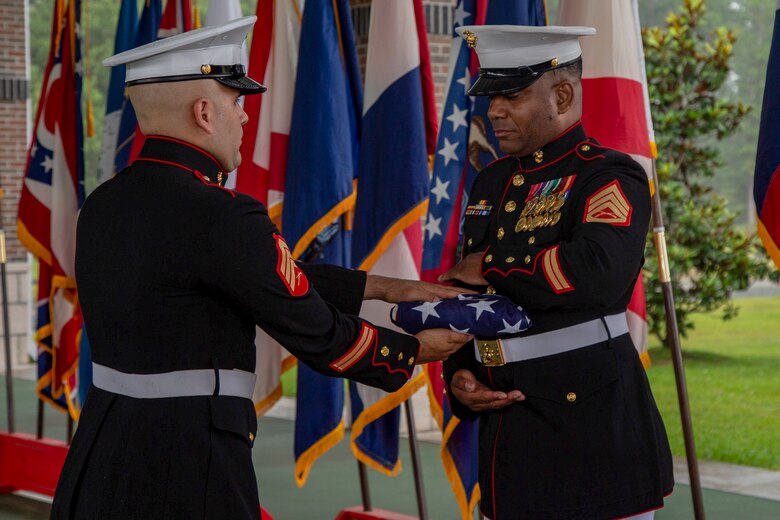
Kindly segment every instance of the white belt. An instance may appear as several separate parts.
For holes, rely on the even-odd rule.
[[[206,369],[186,370],[153,374],[139,374],[125,373],[93,362],[93,384],[103,390],[135,398],[143,399],[215,395],[240,397],[252,399],[256,378],[254,373],[241,370],[219,370],[219,387],[216,393],[215,370]]]
[[[628,326],[625,312],[604,317],[597,319],[555,330],[530,336],[501,339],[474,339],[475,358],[485,366],[500,366],[508,363],[522,361],[562,353],[606,341],[611,337],[615,337],[628,333]],[[604,327],[605,322],[609,330]]]

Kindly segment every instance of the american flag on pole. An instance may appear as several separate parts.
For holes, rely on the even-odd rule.
[[[642,165],[651,180],[655,146],[649,108],[641,33],[636,0],[560,0],[557,22],[561,25],[596,27],[596,35],[581,39],[583,54],[583,124],[588,135],[597,139],[601,144],[629,154]],[[630,335],[645,367],[649,367],[650,360],[647,348],[647,328],[644,284],[640,273],[627,312]]]
[[[773,36],[767,68],[766,85],[764,93],[754,179],[754,197],[756,208],[758,233],[767,251],[776,264],[780,268],[780,199],[780,94],[777,89],[780,82],[780,0],[775,15]]]
[[[71,0],[66,3],[55,0],[49,58],[44,77],[19,205],[17,227],[19,239],[36,257],[39,263],[36,342],[38,346],[38,378],[37,391],[40,398],[70,413],[77,420],[80,410],[80,399],[78,395],[78,353],[82,323],[74,275],[76,219],[84,198],[83,175],[83,135],[81,105],[82,69],[79,32],[80,0]]]
[[[466,93],[478,68],[476,57],[454,31],[456,27],[466,25],[495,24],[544,25],[546,21],[544,0],[525,0],[512,2],[497,0],[459,0],[454,11],[453,38],[450,54],[448,86],[437,145],[431,182],[428,213],[426,219],[422,279],[434,281],[455,264],[460,255],[458,250],[462,231],[462,218],[469,192],[477,173],[501,153],[488,127],[487,110],[488,100],[483,98],[470,98]],[[463,423],[453,416],[443,392],[440,363],[426,365],[431,412],[441,428],[443,436],[441,451],[442,461],[464,520],[470,519],[480,498],[477,476],[477,423]]]
[[[376,0],[372,3],[368,42],[358,189],[352,247],[353,264],[372,274],[418,280],[422,253],[422,236],[420,220],[427,210],[429,177],[426,136],[436,131],[426,129],[426,98],[433,98],[432,85],[425,91],[422,53],[428,55],[427,36],[423,22],[421,36],[410,38],[410,34],[418,32],[417,14],[422,15],[422,0]],[[424,375],[419,371],[401,390],[391,394],[356,383],[350,383],[352,418],[351,444],[353,452],[360,461],[385,474],[394,475],[400,472],[399,437],[400,405],[425,384]],[[363,304],[361,316],[376,324],[398,330],[389,319],[391,305],[380,301],[368,301]]]

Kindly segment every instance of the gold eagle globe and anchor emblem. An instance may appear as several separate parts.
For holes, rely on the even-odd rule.
[[[474,33],[468,30],[465,30],[463,34],[465,40],[469,48],[475,48],[476,44],[477,44],[478,38]]]

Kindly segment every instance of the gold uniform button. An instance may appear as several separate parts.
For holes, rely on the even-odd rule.
[[[390,351],[390,350],[387,346],[383,346],[380,351],[381,355],[386,357],[387,356],[389,355]]]
[[[211,181],[210,177],[206,176],[202,177],[206,180],[204,181],[210,182],[211,182]]]
[[[516,174],[513,178],[512,182],[515,187],[523,186],[524,182],[524,176],[520,174]]]
[[[414,356],[413,356],[408,359],[407,363],[409,366],[413,365],[415,360]]]
[[[397,359],[399,360],[397,361],[401,361],[403,358],[403,354],[404,353],[400,352]]]
[[[473,238],[469,238],[467,242],[467,245],[470,246],[473,244]]]
[[[572,392],[568,392],[566,396],[567,401],[573,403],[576,401],[577,397],[576,393]]]
[[[531,257],[532,256],[528,255],[524,258],[524,262],[525,264],[529,264],[531,261]]]
[[[249,441],[252,442],[253,442],[255,437],[254,433],[250,432],[248,434]]]
[[[488,286],[486,290],[486,294],[492,295],[497,293],[496,292],[495,288],[491,285],[492,286]]]
[[[205,75],[207,75],[211,73],[211,68],[210,64],[203,64],[201,67],[201,73]]]
[[[533,245],[535,242],[535,238],[536,237],[533,236],[529,237],[528,242],[529,245]]]
[[[491,262],[493,258],[491,254],[489,254],[484,258],[485,263],[489,263]]]
[[[586,152],[590,150],[590,146],[588,145],[582,145],[580,149],[581,151]]]
[[[510,256],[506,258],[506,263],[513,263],[515,261],[515,257]]]
[[[506,203],[505,207],[505,211],[510,213],[515,211],[515,210],[517,206],[515,201],[510,201]]]
[[[497,237],[499,240],[503,239],[505,235],[505,231],[503,227],[502,227],[498,229],[497,233]]]

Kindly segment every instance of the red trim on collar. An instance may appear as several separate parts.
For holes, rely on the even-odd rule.
[[[562,137],[566,134],[571,131],[578,126],[582,124],[581,119],[580,119],[562,132],[551,141],[550,142],[557,140]]]
[[[194,170],[181,164],[165,160],[141,157],[137,157],[135,161],[144,161],[164,164],[182,169],[191,173],[206,186],[217,188],[231,195],[234,199],[236,196],[234,192],[221,186],[218,184],[208,182],[198,170]]]
[[[186,146],[195,150],[210,158],[217,166],[219,170],[224,171],[225,170],[216,158],[212,155],[201,148],[197,146],[182,140],[175,138],[167,136],[157,135],[146,136],[147,139],[154,139],[165,140],[173,142]]]

